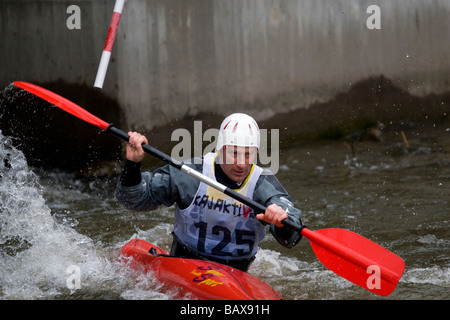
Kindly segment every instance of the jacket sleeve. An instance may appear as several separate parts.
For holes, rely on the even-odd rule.
[[[161,205],[170,206],[176,204],[181,208],[187,207],[191,202],[197,190],[199,183],[195,179],[176,169],[166,165],[151,172],[147,171],[140,173],[141,178],[137,185],[130,185],[125,182],[129,179],[122,177],[119,180],[116,191],[116,199],[126,208],[132,210],[141,211],[154,210]],[[127,174],[125,171],[121,174]]]
[[[292,199],[278,180],[273,174],[265,174],[261,175],[256,187],[254,195],[254,200],[266,206],[266,207],[274,203],[283,208],[288,215],[288,219],[302,226],[301,217],[302,211],[294,206]],[[279,228],[274,225],[270,225],[270,232],[279,243],[285,247],[291,248],[297,244],[302,237],[301,234],[286,227]]]

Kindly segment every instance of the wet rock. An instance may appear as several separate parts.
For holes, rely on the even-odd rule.
[[[379,139],[380,130],[384,132],[401,129],[411,128],[420,124],[430,125],[443,123],[449,121],[450,107],[450,91],[439,95],[433,94],[422,97],[412,95],[408,92],[395,86],[393,82],[383,76],[367,78],[354,84],[349,91],[340,93],[327,102],[313,104],[307,109],[300,109],[285,113],[280,113],[269,119],[260,122],[260,127],[271,128],[279,128],[282,145],[286,147],[303,141],[323,139],[342,139],[348,137],[352,139]],[[380,123],[384,124],[382,128],[378,127]]]

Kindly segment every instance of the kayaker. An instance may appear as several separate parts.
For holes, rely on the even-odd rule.
[[[259,243],[265,237],[266,224],[270,224],[269,230],[276,240],[283,246],[291,248],[299,242],[301,235],[283,226],[281,221],[287,218],[300,225],[301,211],[293,206],[292,199],[275,176],[269,172],[254,164],[260,144],[259,127],[253,118],[245,114],[236,113],[229,116],[222,122],[217,138],[216,152],[204,155],[200,161],[191,161],[187,164],[211,178],[267,207],[265,214],[255,214],[252,209],[245,206],[239,202],[169,165],[164,166],[153,171],[141,171],[141,163],[145,154],[142,148],[143,143],[149,144],[147,138],[136,132],[129,132],[129,143],[126,149],[126,163],[118,183],[116,194],[118,201],[128,209],[141,211],[157,209],[160,205],[170,206],[175,205],[175,222],[171,255],[179,257],[201,258],[216,261],[246,271],[255,257]]]

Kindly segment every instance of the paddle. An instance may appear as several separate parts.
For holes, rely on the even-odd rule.
[[[332,271],[363,288],[382,296],[387,296],[394,290],[405,268],[405,263],[401,258],[377,244],[355,233],[344,229],[332,228],[312,231],[287,219],[282,224],[300,233],[310,241],[313,250],[320,261]],[[14,82],[14,85],[27,91],[47,101],[73,115],[101,129],[126,141],[129,139],[127,133],[98,118],[74,103],[50,91],[27,82]],[[193,177],[228,195],[259,212],[265,212],[266,207],[240,194],[167,155],[149,145],[143,144],[144,151],[150,154]]]

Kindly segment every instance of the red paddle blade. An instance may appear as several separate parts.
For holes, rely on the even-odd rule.
[[[12,83],[18,87],[27,91],[45,100],[69,113],[79,118],[104,130],[110,125],[79,106],[63,97],[48,90],[33,84],[25,82],[16,81]]]
[[[347,230],[334,228],[312,231],[305,228],[302,231],[302,235],[309,239],[313,250],[320,261],[330,270],[350,281],[372,292],[382,296],[387,296],[394,290],[405,269],[405,263],[401,258],[377,244],[357,234]]]

